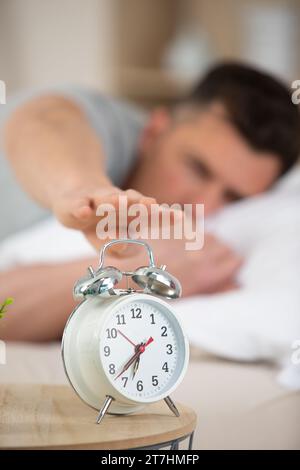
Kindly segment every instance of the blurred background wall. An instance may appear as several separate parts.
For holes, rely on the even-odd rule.
[[[6,82],[8,93],[25,88],[44,86],[60,83],[77,83],[89,86],[148,105],[172,101],[185,91],[206,68],[210,64],[219,59],[242,59],[266,69],[278,75],[288,82],[300,78],[299,48],[300,40],[298,26],[300,18],[300,0],[89,0],[0,0],[0,78]]]

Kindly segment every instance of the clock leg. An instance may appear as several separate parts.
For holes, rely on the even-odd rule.
[[[179,417],[180,415],[180,414],[175,404],[169,396],[167,396],[164,400],[167,405],[171,411],[175,414],[176,417]]]
[[[107,395],[101,408],[99,412],[98,416],[96,420],[96,424],[100,424],[109,407],[110,406],[112,401],[114,400],[112,396]]]

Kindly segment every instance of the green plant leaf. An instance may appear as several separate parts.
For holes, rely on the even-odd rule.
[[[4,317],[4,314],[8,311],[4,308],[7,306],[13,303],[14,299],[10,297],[6,299],[0,306],[0,319]]]

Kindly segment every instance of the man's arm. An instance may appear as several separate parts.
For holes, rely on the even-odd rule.
[[[93,183],[99,186],[111,184],[104,171],[104,156],[101,144],[83,112],[73,101],[61,96],[42,96],[25,103],[12,114],[5,127],[4,142],[6,153],[18,179],[26,191],[37,201],[42,205],[51,209],[54,202],[62,192]]]
[[[32,100],[22,106],[15,111],[7,122],[4,129],[4,144],[7,157],[21,185],[40,204],[50,209],[59,220],[66,226],[82,230],[95,247],[99,248],[100,243],[96,236],[95,230],[98,220],[95,213],[96,208],[103,202],[113,204],[118,212],[118,195],[122,193],[128,197],[128,206],[133,203],[143,202],[147,206],[155,201],[151,198],[146,198],[138,192],[131,190],[123,192],[114,186],[105,173],[105,157],[100,139],[96,134],[82,110],[70,100],[61,96],[43,96]]]

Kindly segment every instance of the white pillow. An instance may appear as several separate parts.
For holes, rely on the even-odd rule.
[[[64,227],[53,217],[50,217],[45,220],[36,224],[31,229],[26,229],[14,235],[9,237],[0,243],[0,269],[4,270],[17,265],[27,265],[37,263],[53,263],[85,258],[97,255],[95,251],[85,238],[81,232]]]
[[[289,174],[272,190],[260,196],[231,205],[207,221],[205,228],[225,240],[245,257],[245,263],[239,274],[240,289],[234,291],[212,295],[198,296],[176,301],[175,308],[181,317],[191,341],[195,344],[225,358],[250,361],[263,359],[276,361],[290,365],[293,351],[292,346],[295,341],[300,339],[300,171],[298,167]],[[300,364],[297,369],[300,378]]]

